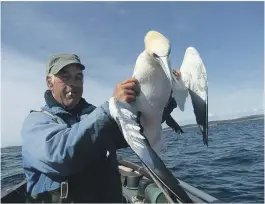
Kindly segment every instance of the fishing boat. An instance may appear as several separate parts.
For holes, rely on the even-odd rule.
[[[151,176],[145,168],[140,166],[136,164],[120,158],[118,159],[119,165],[119,169],[121,177],[121,183],[123,190],[123,203],[169,203],[167,195],[168,192],[164,192],[163,189],[156,184]],[[184,189],[187,194],[194,203],[221,203],[220,200],[202,191],[179,179],[176,179],[179,181],[179,185]],[[22,182],[11,189],[1,193],[1,203],[25,203],[27,194],[26,191],[26,181],[22,181]]]

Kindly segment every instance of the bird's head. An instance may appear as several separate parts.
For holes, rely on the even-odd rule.
[[[172,77],[171,72],[172,72],[169,59],[169,56],[171,49],[170,43],[168,39],[160,33],[155,31],[149,31],[146,35],[144,41],[145,45],[145,49],[148,55],[149,55],[155,59],[160,65],[163,69],[167,77],[170,81],[172,81]]]

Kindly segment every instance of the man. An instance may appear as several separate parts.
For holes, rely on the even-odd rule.
[[[32,111],[26,118],[22,127],[22,153],[27,184],[28,202],[92,202],[109,203],[113,202],[118,203],[122,202],[122,189],[116,154],[116,150],[128,146],[116,123],[110,116],[108,102],[103,103],[100,107],[96,107],[88,103],[82,98],[83,88],[83,71],[85,67],[81,62],[78,56],[73,54],[61,54],[50,57],[46,72],[46,81],[48,89],[44,94],[46,105],[39,111]],[[113,96],[118,100],[129,103],[134,101],[139,88],[136,79],[129,79],[117,85],[114,91]]]
[[[60,54],[50,57],[46,73],[46,81],[48,89],[45,93],[45,98],[46,104],[41,111],[32,111],[25,120],[22,127],[22,151],[25,173],[27,181],[27,191],[29,195],[29,201],[35,202],[59,202],[63,201],[84,202],[122,202],[122,194],[121,185],[116,157],[116,149],[128,146],[115,122],[111,117],[109,112],[108,101],[96,108],[96,107],[88,103],[82,98],[83,88],[83,71],[85,67],[81,62],[77,55],[69,54]],[[135,100],[136,95],[137,83],[136,79],[129,79],[117,85],[114,91],[113,96],[119,100],[130,103]],[[69,195],[62,195],[68,199],[61,199],[61,193]]]

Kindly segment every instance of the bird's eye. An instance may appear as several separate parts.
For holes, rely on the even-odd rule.
[[[156,58],[158,58],[158,55],[155,53],[153,53],[153,57]]]

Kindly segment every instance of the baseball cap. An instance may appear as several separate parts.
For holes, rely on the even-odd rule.
[[[51,74],[57,74],[61,69],[70,64],[79,64],[82,70],[86,69],[85,68],[85,67],[81,62],[79,57],[75,54],[55,54],[57,55],[53,55],[48,58],[48,65],[46,69],[46,75]]]

